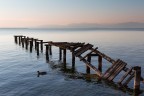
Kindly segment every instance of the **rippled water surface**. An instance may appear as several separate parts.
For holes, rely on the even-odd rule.
[[[90,82],[83,78],[74,77],[68,76],[72,73],[64,73],[59,66],[62,65],[58,62],[59,54],[59,49],[55,47],[52,47],[53,55],[52,55],[49,63],[46,62],[45,57],[45,51],[40,54],[38,57],[34,48],[32,53],[21,46],[15,44],[13,35],[25,35],[27,36],[41,39],[45,41],[68,42],[84,42],[93,44],[95,47],[99,47],[99,50],[103,52],[108,55],[114,59],[121,59],[128,63],[128,65],[133,66],[137,66],[137,65],[142,67],[142,75],[144,78],[144,40],[143,35],[144,37],[144,31],[106,31],[101,30],[89,31],[63,30],[45,30],[15,29],[0,29],[0,96],[114,96],[112,95],[119,96],[127,96],[131,95],[127,92],[126,93],[106,84],[99,83],[94,80]],[[85,64],[80,61],[76,57],[76,70],[80,73],[85,73]],[[70,69],[71,66],[71,54],[68,50],[67,57],[67,64]],[[37,71],[47,71],[47,74],[39,77],[37,77]],[[110,63],[104,60],[103,63],[103,70],[106,70],[110,64]],[[92,62],[96,67],[97,63],[97,58],[92,58]],[[141,84],[141,89],[144,90],[144,84]],[[131,81],[130,86],[134,85]],[[143,92],[140,96],[144,96]]]

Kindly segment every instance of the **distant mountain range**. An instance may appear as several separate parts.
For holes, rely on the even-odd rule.
[[[59,28],[57,29],[62,28],[71,28],[69,29],[74,28],[89,28],[87,29],[94,28],[144,28],[144,23],[131,22],[127,22],[127,23],[111,24],[102,24],[88,23],[78,23],[66,25],[59,25],[47,26],[49,25],[38,26],[38,28],[53,28],[51,29],[55,28]]]
[[[13,28],[14,27],[10,28],[9,27],[7,28],[0,28],[1,29],[41,29],[46,30],[44,29],[48,30],[46,29],[53,30],[118,30],[116,29],[121,30],[140,30],[144,31],[144,23],[130,22],[128,22],[126,23],[110,24],[104,24],[88,23],[78,23],[66,25],[51,25],[53,26],[48,25],[44,25],[33,27],[28,27],[30,28],[26,27],[19,27],[21,28],[17,27]]]

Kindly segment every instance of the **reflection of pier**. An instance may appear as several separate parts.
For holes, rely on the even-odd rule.
[[[20,46],[21,45],[27,49],[28,49],[29,46],[30,52],[32,52],[33,45],[37,51],[37,55],[39,55],[39,49],[40,47],[42,53],[43,49],[43,45],[45,44],[46,50],[46,60],[49,61],[49,55],[52,55],[52,46],[60,47],[59,48],[59,58],[60,62],[62,60],[64,65],[64,69],[66,69],[66,51],[69,50],[71,51],[72,55],[72,70],[75,70],[75,57],[77,57],[83,62],[86,64],[86,70],[87,74],[90,74],[90,69],[94,70],[98,78],[98,80],[105,79],[106,81],[110,81],[113,82],[113,81],[120,72],[124,71],[126,73],[117,81],[117,85],[118,85],[123,88],[128,87],[128,83],[134,78],[134,91],[136,92],[140,92],[140,81],[144,81],[142,77],[141,76],[141,67],[137,66],[133,67],[127,67],[127,63],[119,59],[117,60],[115,60],[110,57],[99,51],[98,52],[98,47],[95,48],[94,49],[92,44],[79,43],[67,42],[53,42],[51,41],[47,42],[43,42],[43,40],[41,40],[20,35],[18,36],[19,35],[15,36],[14,35],[15,41],[16,44],[17,42]],[[104,59],[108,61],[112,64],[105,72],[102,72],[102,68],[103,62],[102,64],[102,59]],[[91,57],[94,57],[92,56],[97,56],[98,58],[98,67],[96,67],[92,64],[91,63]]]

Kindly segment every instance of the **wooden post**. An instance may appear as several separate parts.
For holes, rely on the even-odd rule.
[[[49,45],[49,50],[51,56],[52,54],[52,47],[53,46]]]
[[[22,40],[22,46],[24,49],[24,40],[25,38],[20,39]]]
[[[140,92],[140,83],[141,71],[141,67],[137,66],[135,66],[134,69],[135,70],[134,77],[134,91],[136,92]]]
[[[33,43],[34,39],[32,37],[31,40],[32,41],[31,44],[33,48]]]
[[[27,37],[27,45],[29,45],[29,37]]]
[[[102,56],[99,55],[98,58],[98,69],[101,73],[102,71]]]
[[[64,69],[66,69],[66,49],[63,49],[63,59]]]
[[[46,47],[46,60],[49,61],[49,45],[45,45]]]
[[[63,49],[59,48],[59,61],[61,61],[62,57],[62,50]]]
[[[25,45],[27,46],[25,46],[27,50],[28,48],[28,39],[26,37],[25,41]]]
[[[90,74],[90,69],[87,65],[86,67],[86,73],[89,74]],[[90,64],[91,62],[91,55],[88,55],[87,60]]]
[[[37,50],[37,54],[39,57],[39,42],[36,42],[37,48],[36,46]]]
[[[18,41],[17,40],[17,36],[14,36],[15,41],[16,45]]]
[[[34,39],[35,45],[35,49],[37,48],[37,44],[36,46],[37,42],[38,39]]]
[[[21,36],[19,36],[19,45],[21,45]]]
[[[75,70],[75,59],[74,48],[72,51],[72,69]]]
[[[41,51],[43,51],[43,40],[40,41],[41,45]]]
[[[32,52],[33,42],[34,41],[30,41],[30,52]]]
[[[25,36],[20,36],[21,41],[22,43],[22,38]]]

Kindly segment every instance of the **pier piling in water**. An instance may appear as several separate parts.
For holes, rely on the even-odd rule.
[[[140,84],[141,72],[141,67],[137,66],[135,66],[134,69],[135,70],[134,77],[134,91],[139,92],[140,90]]]
[[[49,50],[51,56],[52,54],[52,45],[49,45]]]
[[[49,61],[49,45],[45,45],[46,47],[46,60]]]
[[[63,59],[64,69],[66,69],[66,49],[63,49]]]
[[[29,38],[26,38],[25,41],[25,46],[27,50],[28,48],[28,44],[29,40],[28,42]]]
[[[102,56],[99,55],[98,58],[98,69],[101,73],[102,71]]]
[[[24,49],[25,37],[24,35],[21,39],[22,45],[22,46]]]
[[[27,50],[28,49],[28,45],[30,45],[30,52],[32,52],[33,44],[34,41],[35,48],[37,52],[38,57],[39,55],[39,48],[40,46],[42,52],[43,50],[43,44],[46,43],[48,43],[45,45],[46,49],[45,51],[46,55],[46,60],[49,61],[49,55],[52,55],[52,46],[60,47],[59,48],[59,61],[63,60],[64,69],[66,69],[66,55],[67,50],[71,50],[69,51],[72,52],[72,70],[75,70],[75,59],[77,56],[80,60],[81,61],[85,63],[86,67],[86,73],[90,75],[91,72],[89,71],[94,70],[98,78],[107,80],[108,81],[112,81],[112,83],[114,78],[122,71],[126,72],[125,73],[118,81],[118,84],[123,86],[127,87],[129,82],[133,79],[134,79],[134,83],[133,88],[135,92],[140,92],[140,81],[142,81],[144,80],[141,75],[141,67],[137,66],[133,67],[127,67],[127,63],[119,59],[117,60],[115,60],[108,56],[98,50],[98,47],[94,48],[93,49],[93,45],[88,43],[89,44],[82,43],[64,42],[51,42],[53,41],[46,42],[42,41],[44,40],[39,40],[34,38],[30,38],[22,35],[15,35],[14,38],[15,43],[21,45],[22,42],[22,47],[24,47],[24,43]],[[112,64],[103,74],[102,71],[103,64],[102,62],[103,58]],[[91,59],[92,56],[98,56],[98,63],[97,67],[92,64]],[[84,55],[84,56],[82,55],[83,53]],[[87,54],[84,54],[85,53]]]
[[[41,51],[43,51],[43,40],[40,41],[41,45]]]
[[[30,52],[32,52],[33,45],[33,41],[32,40],[28,42],[30,42]]]
[[[17,38],[19,36],[14,36],[15,43],[19,42],[17,40]]]
[[[59,48],[59,61],[63,60],[62,59],[62,50],[63,49]]]
[[[72,49],[72,70],[75,70],[75,58],[74,49]]]
[[[21,43],[21,36],[19,36],[19,46]]]
[[[89,74],[90,74],[90,67],[86,65],[86,73]],[[87,58],[87,60],[90,64],[91,62],[91,55],[89,54]]]
[[[37,46],[36,43],[37,45],[37,40],[39,39],[34,39],[35,48],[36,50]]]
[[[36,48],[38,57],[39,55],[39,42],[36,42],[36,46],[38,46]]]

